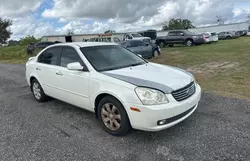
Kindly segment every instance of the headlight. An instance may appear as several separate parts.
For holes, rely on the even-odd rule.
[[[153,105],[164,104],[169,102],[166,96],[163,92],[153,89],[141,87],[137,87],[135,90],[136,93],[139,98],[144,105]]]

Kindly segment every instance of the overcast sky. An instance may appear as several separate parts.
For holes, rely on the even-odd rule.
[[[167,21],[171,18],[186,18],[191,20],[197,26],[201,26],[216,23],[216,16],[221,16],[229,22],[237,22],[246,21],[247,17],[250,13],[250,0],[22,0],[1,0],[0,9],[0,17],[5,18],[13,19],[13,25],[11,29],[13,33],[12,38],[17,40],[25,35],[34,35],[38,37],[45,35],[56,34],[65,34],[67,30],[73,28],[75,33],[102,33],[107,30],[112,29],[118,32],[127,31],[137,31],[147,29],[160,29],[163,23]]]

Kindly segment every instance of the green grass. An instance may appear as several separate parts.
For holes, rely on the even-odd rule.
[[[246,100],[250,100],[250,37],[242,37],[242,38],[231,40],[219,41],[219,43],[202,45],[188,48],[188,47],[181,46],[170,48],[165,48],[161,51],[163,52],[162,56],[157,57],[151,60],[154,62],[176,66],[186,69],[192,72],[195,76],[202,87],[203,91],[215,93],[221,95],[245,99]]]
[[[10,46],[8,47],[0,47],[0,62],[9,63],[20,64],[25,63],[26,60],[27,62],[28,57],[29,57],[26,52],[26,47],[28,46]]]
[[[201,86],[204,91],[213,93],[225,96],[240,98],[250,101],[250,37],[238,38],[240,39],[220,41],[218,43],[212,44],[202,45],[193,47],[189,47],[179,46],[171,48],[166,48],[162,49],[163,54],[160,56],[149,60],[154,62],[176,66],[186,69],[192,72]],[[0,47],[0,62],[9,63],[19,63],[17,64],[25,63],[29,57],[26,52],[26,46],[16,46],[12,47]]]

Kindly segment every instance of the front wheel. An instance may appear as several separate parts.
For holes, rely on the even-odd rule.
[[[99,102],[98,107],[98,117],[105,131],[106,131],[110,134],[116,136],[122,136],[126,134],[131,130],[131,126],[126,112],[124,108],[120,102],[116,99],[115,98],[110,96],[106,96]]]
[[[159,48],[164,48],[165,46],[165,42],[163,41],[161,41],[159,45],[161,47]]]

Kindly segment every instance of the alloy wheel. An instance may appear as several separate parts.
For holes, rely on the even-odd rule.
[[[39,100],[41,97],[41,89],[38,83],[36,82],[34,82],[33,85],[33,93],[35,97],[35,98]]]
[[[110,103],[107,103],[103,105],[101,109],[101,115],[102,121],[107,128],[112,131],[117,131],[121,126],[121,116],[119,111],[117,107],[114,105]]]
[[[190,47],[191,45],[192,47],[192,41],[190,40],[188,40],[186,44],[186,45]]]

